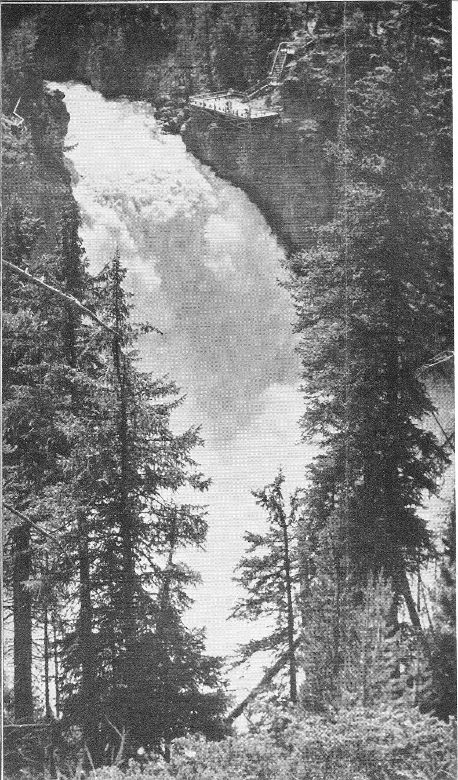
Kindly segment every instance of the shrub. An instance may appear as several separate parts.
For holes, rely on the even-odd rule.
[[[454,724],[446,724],[431,716],[422,716],[417,709],[387,705],[379,708],[354,708],[340,711],[334,719],[314,716],[291,725],[289,739],[292,751],[288,760],[289,776],[299,780],[342,780],[346,778],[352,780],[445,780],[455,776],[455,743]]]
[[[450,780],[455,777],[455,722],[447,723],[404,706],[385,705],[377,708],[354,708],[340,711],[334,715],[321,716],[302,714],[291,714],[282,734],[271,732],[263,726],[257,733],[226,738],[220,742],[208,742],[200,737],[184,738],[174,741],[170,764],[166,764],[162,759],[152,760],[143,767],[131,761],[124,771],[117,768],[105,768],[97,771],[93,780]]]

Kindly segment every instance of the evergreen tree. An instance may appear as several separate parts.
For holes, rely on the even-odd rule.
[[[140,746],[160,753],[168,760],[170,756],[170,744],[173,739],[191,732],[205,734],[209,739],[222,738],[225,728],[221,716],[225,706],[225,696],[221,681],[221,659],[205,656],[204,635],[202,631],[191,631],[183,624],[181,612],[191,602],[184,589],[194,580],[193,574],[185,566],[174,561],[175,544],[178,540],[177,519],[171,526],[169,551],[156,604],[156,617],[154,630],[142,629],[133,649],[133,663],[135,670],[127,695],[122,690],[116,691],[113,710],[117,715],[118,721],[128,722],[133,739],[133,747]]]
[[[393,7],[378,34],[377,54],[371,66],[365,58],[358,60],[361,27],[359,9],[340,20],[336,46],[346,34],[349,46],[341,48],[340,59],[331,62],[321,79],[327,90],[332,68],[337,74],[335,94],[345,95],[345,113],[340,122],[337,141],[328,147],[338,171],[340,196],[336,219],[318,231],[310,248],[291,259],[293,293],[297,306],[307,408],[303,423],[305,435],[319,436],[328,457],[318,460],[313,474],[320,493],[322,482],[332,486],[332,501],[327,503],[329,512],[339,515],[337,524],[354,576],[362,583],[370,573],[383,572],[392,579],[397,595],[403,595],[413,624],[421,627],[406,575],[421,557],[432,553],[429,535],[418,513],[426,491],[434,492],[447,455],[420,420],[434,409],[417,371],[450,344],[450,235],[449,188],[438,147],[438,134],[447,142],[447,80],[438,76],[436,50],[446,59],[448,43],[446,30],[439,32],[438,7],[433,26],[426,3]]]
[[[39,524],[42,518],[36,515],[36,504],[45,489],[59,478],[59,459],[65,450],[65,441],[58,423],[58,416],[63,400],[59,387],[53,385],[50,364],[58,358],[59,344],[55,337],[56,309],[53,301],[39,294],[32,285],[25,286],[6,271],[4,290],[7,302],[3,319],[3,409],[5,501],[8,511],[9,531],[12,542],[10,565],[6,565],[7,582],[12,582],[15,639],[15,680],[14,687],[15,717],[19,720],[32,721],[34,714],[32,684],[32,624],[33,602],[32,582],[37,572],[38,562],[35,555],[41,542]],[[23,267],[36,268],[38,261],[35,252],[35,246],[43,229],[41,221],[29,215],[16,203],[6,212],[4,234],[4,259]]]
[[[410,706],[417,702],[418,686],[426,680],[426,659],[414,631],[404,624],[392,627],[392,614],[395,597],[391,583],[380,573],[375,581],[371,576],[363,589],[355,584],[347,569],[338,525],[340,516],[334,513],[334,527],[328,521],[320,522],[316,513],[317,506],[316,493],[301,506],[301,518],[299,523],[301,588],[302,637],[300,647],[300,664],[305,678],[300,691],[300,701],[307,710],[318,713],[341,708],[362,707],[378,707],[384,704],[394,703]]]
[[[129,301],[122,288],[124,273],[117,253],[97,280],[98,311],[112,330],[111,334],[100,334],[97,346],[98,366],[93,379],[92,402],[88,406],[69,463],[71,473],[80,475],[77,483],[71,481],[61,488],[77,506],[85,506],[87,580],[90,584],[93,660],[91,753],[95,764],[103,760],[103,748],[119,739],[108,721],[120,732],[126,728],[131,746],[143,738],[146,712],[140,720],[137,714],[137,700],[140,689],[151,694],[149,700],[151,730],[148,745],[161,746],[181,731],[179,706],[172,708],[166,728],[161,731],[154,714],[160,681],[142,654],[148,652],[169,653],[170,679],[175,675],[174,657],[179,665],[179,651],[169,639],[164,646],[160,638],[164,593],[164,579],[170,578],[170,570],[160,564],[169,557],[171,548],[202,544],[206,533],[204,507],[175,503],[172,496],[182,486],[189,485],[202,492],[208,483],[197,470],[190,454],[192,448],[200,442],[196,428],[175,436],[170,429],[170,414],[177,404],[177,388],[172,384],[150,378],[136,370],[134,345],[137,331],[129,323]],[[86,701],[81,670],[86,647],[82,644],[82,623],[74,622],[73,631],[68,631],[65,639],[63,661],[68,682],[63,692],[65,715],[70,722],[84,722]],[[174,567],[167,602],[176,598],[174,609],[175,634],[189,649],[186,654],[197,676],[201,646],[186,632],[179,617],[189,602],[184,589],[194,581],[193,573],[178,565]],[[207,685],[214,687],[217,667],[208,661]],[[141,675],[148,670],[148,687]]]
[[[285,504],[282,492],[284,477],[281,470],[273,483],[260,490],[253,492],[257,502],[268,514],[269,531],[265,534],[246,532],[244,537],[249,545],[246,556],[242,558],[236,569],[241,573],[234,579],[248,591],[247,596],[239,599],[231,614],[232,618],[256,620],[262,617],[267,617],[275,621],[275,627],[270,634],[258,640],[252,640],[240,648],[240,657],[243,662],[257,652],[267,650],[283,653],[287,650],[289,671],[289,698],[294,704],[297,700],[296,621],[295,593],[297,585],[297,549],[296,526],[297,494],[291,498],[289,515],[285,509]]]
[[[37,42],[37,20],[32,18],[23,20],[6,36],[6,43],[4,49],[3,68],[5,112],[11,114],[18,99],[21,98],[22,106],[26,108],[31,106],[31,104],[41,92],[41,77],[35,55],[35,49]]]

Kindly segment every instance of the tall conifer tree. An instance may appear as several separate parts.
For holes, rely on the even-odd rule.
[[[303,421],[305,436],[318,435],[328,456],[317,461],[313,476],[316,491],[321,492],[323,480],[332,486],[332,503],[328,503],[328,517],[337,513],[347,559],[358,581],[382,570],[393,579],[397,594],[404,597],[412,622],[419,628],[419,619],[406,576],[421,556],[431,555],[430,537],[419,512],[425,492],[434,492],[448,455],[421,421],[433,408],[418,370],[450,345],[451,284],[450,245],[450,191],[443,159],[450,131],[447,115],[450,85],[447,80],[448,26],[441,26],[444,14],[437,4],[418,3],[393,6],[376,31],[376,49],[371,61],[361,49],[365,18],[361,9],[340,14],[340,25],[333,27],[341,58],[313,77],[326,84],[333,68],[337,77],[333,94],[345,107],[336,143],[328,146],[337,170],[341,189],[336,219],[316,232],[312,248],[291,258],[292,290],[297,306],[307,410]],[[319,35],[309,63],[322,54]],[[443,66],[439,77],[438,60]]]
[[[297,495],[292,496],[289,514],[286,510],[282,490],[284,478],[281,470],[272,484],[253,493],[258,503],[267,513],[269,526],[267,534],[245,533],[245,539],[249,545],[246,554],[237,566],[238,576],[234,579],[248,591],[247,595],[239,599],[231,614],[233,618],[253,620],[265,617],[274,621],[275,627],[268,635],[258,640],[252,640],[240,648],[241,663],[257,652],[268,650],[287,654],[289,673],[289,698],[294,704],[297,700],[296,623],[296,591],[298,582],[296,521],[297,505]]]

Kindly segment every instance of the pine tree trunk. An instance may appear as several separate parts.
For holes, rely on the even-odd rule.
[[[49,621],[47,604],[45,602],[43,621],[43,641],[44,663],[44,677],[45,699],[45,711],[46,719],[50,720],[52,716],[50,701],[50,683],[49,660]]]
[[[82,510],[78,510],[78,525],[79,591],[80,610],[79,619],[79,634],[81,677],[80,692],[81,714],[81,724],[83,735],[83,739],[94,763],[97,763],[97,727],[96,708],[94,704],[96,681],[92,626],[93,620],[93,609],[91,595],[90,562],[88,536],[85,519]]]
[[[44,669],[45,701],[45,711],[46,719],[50,725],[50,742],[46,749],[47,763],[50,777],[54,778],[56,775],[55,758],[54,753],[55,747],[56,725],[53,719],[52,711],[50,701],[50,670],[49,659],[50,653],[49,630],[49,615],[47,603],[45,601],[43,623]],[[48,562],[46,558],[46,572],[48,569]]]
[[[126,647],[131,647],[135,634],[135,566],[133,552],[133,540],[132,515],[129,498],[128,482],[129,478],[128,457],[129,450],[127,416],[127,406],[123,398],[120,405],[119,435],[121,459],[120,480],[120,514],[123,560],[123,613],[124,635]]]
[[[284,559],[285,579],[287,599],[287,616],[288,638],[289,679],[290,683],[290,699],[293,703],[297,703],[297,677],[295,653],[294,628],[294,616],[292,596],[291,570],[289,550],[288,530],[285,516],[282,510],[281,515],[281,523],[283,532],[284,550]]]
[[[128,663],[124,673],[129,677],[129,654],[135,640],[136,627],[135,612],[135,564],[133,548],[133,517],[130,496],[130,490],[131,478],[129,464],[129,453],[130,447],[128,429],[128,382],[125,362],[122,350],[120,333],[124,323],[121,308],[121,281],[119,271],[119,255],[114,258],[115,283],[114,298],[116,334],[113,339],[113,358],[117,384],[118,402],[118,443],[120,464],[119,469],[119,500],[118,509],[122,549],[123,568],[122,573],[122,620],[124,644],[127,654]],[[126,679],[124,683],[128,684],[130,680]]]
[[[334,602],[334,609],[332,630],[333,640],[333,663],[332,676],[334,688],[334,692],[338,693],[339,689],[338,681],[341,664],[341,583],[341,570],[339,558],[334,555],[334,573],[335,579]]]
[[[413,596],[412,595],[406,573],[404,567],[400,568],[395,577],[395,589],[404,599],[412,626],[416,629],[421,630],[421,624],[420,620]]]
[[[76,519],[78,535],[79,593],[79,636],[81,679],[80,690],[81,716],[81,724],[83,739],[94,763],[97,763],[97,709],[94,701],[96,686],[96,663],[93,636],[93,610],[91,588],[89,533],[84,511],[78,508]],[[82,274],[80,249],[78,235],[79,224],[77,211],[71,208],[63,213],[61,238],[62,268],[66,292],[79,299],[82,291]],[[77,330],[81,317],[70,306],[66,306],[63,329],[63,341],[66,360],[70,368],[77,369]],[[76,387],[72,383],[71,392],[72,407],[76,417],[78,414],[78,395]]]
[[[24,523],[14,530],[13,541],[13,608],[14,630],[14,717],[17,722],[32,722],[34,713],[32,686],[32,595],[26,586],[31,574],[31,549],[30,526]]]
[[[56,616],[57,615],[53,614],[53,651],[54,673],[55,706],[56,719],[58,719],[60,714],[60,687],[59,668],[58,649]]]
[[[402,192],[398,182],[392,182],[387,189],[389,204],[391,253],[387,255],[387,270],[388,274],[385,305],[386,315],[387,338],[385,355],[386,371],[386,387],[387,409],[385,424],[387,431],[394,431],[398,436],[403,413],[400,407],[402,389],[400,385],[400,350],[398,341],[399,321],[402,304],[399,280],[399,264],[402,252],[396,231],[398,204],[402,202]],[[385,454],[384,495],[385,503],[385,524],[391,521],[387,529],[388,540],[399,522],[397,511],[400,503],[399,490],[399,458],[397,454],[397,441],[393,440],[391,450],[387,447]],[[404,598],[412,624],[417,630],[422,628],[408,582],[404,557],[393,539],[391,557],[387,560],[386,571],[392,577],[396,602],[400,595]]]
[[[13,607],[14,629],[14,714],[15,720],[27,722],[33,720],[32,670],[32,596],[26,585],[31,573],[31,567],[30,526],[24,523],[14,530],[13,543]]]

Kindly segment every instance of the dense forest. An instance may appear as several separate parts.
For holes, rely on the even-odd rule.
[[[452,384],[451,4],[429,0],[368,3],[266,3],[10,5],[3,8],[3,441],[5,678],[4,691],[5,769],[9,777],[70,777],[82,772],[102,777],[207,778],[293,778],[355,780],[445,780],[454,776],[454,717],[456,708],[455,591],[455,517],[453,509],[434,534],[422,512],[429,496],[438,494],[454,453],[452,433],[442,428],[433,390],[436,381]],[[301,436],[320,442],[320,452],[307,472],[308,487],[287,495],[281,470],[265,488],[253,484],[254,498],[266,515],[265,534],[246,533],[247,550],[235,574],[244,592],[231,617],[252,621],[270,619],[271,633],[240,648],[240,663],[266,650],[273,660],[258,688],[235,708],[227,693],[222,659],[206,654],[204,632],[187,628],[184,618],[198,574],[181,562],[180,550],[203,546],[207,531],[205,496],[212,474],[202,475],[198,464],[199,422],[178,436],[170,422],[184,392],[170,379],[145,373],[138,365],[138,339],[157,324],[132,322],[132,299],[124,284],[126,259],[116,250],[98,275],[91,274],[79,233],[81,220],[64,157],[68,116],[61,93],[47,91],[45,81],[83,81],[107,97],[145,100],[154,105],[165,132],[177,132],[189,116],[187,96],[203,89],[244,89],[262,78],[279,41],[295,39],[298,52],[279,91],[319,103],[327,119],[326,159],[333,172],[336,205],[331,219],[314,227],[305,247],[291,247],[286,260],[287,286],[295,306],[304,402]],[[246,734],[238,734],[234,722],[243,710],[247,716]],[[195,504],[180,501],[182,487],[195,491]],[[428,591],[423,581],[434,569],[434,584]],[[11,119],[19,98],[20,126]]]

